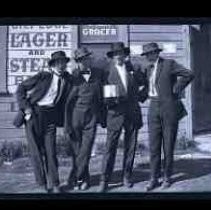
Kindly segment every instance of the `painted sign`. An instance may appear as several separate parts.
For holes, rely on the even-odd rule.
[[[93,43],[100,42],[104,43],[113,42],[118,40],[118,26],[116,25],[81,25],[80,28],[80,42],[83,43]]]
[[[71,56],[72,50],[72,44],[74,40],[72,38],[72,25],[45,25],[41,26],[9,26],[8,45],[8,58],[7,63],[8,81],[8,92],[13,93],[16,91],[17,85],[25,79],[35,74],[40,71],[48,71],[48,61],[51,55],[55,51],[62,50],[66,52],[67,56]]]

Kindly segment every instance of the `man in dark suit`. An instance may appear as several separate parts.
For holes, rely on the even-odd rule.
[[[147,79],[147,84],[143,90],[143,94],[150,99],[150,102],[148,114],[149,141],[150,153],[151,179],[146,190],[149,191],[159,186],[160,184],[158,180],[161,174],[161,147],[163,144],[164,158],[164,180],[162,186],[164,188],[170,187],[171,183],[171,178],[173,166],[173,156],[178,127],[178,123],[187,113],[181,99],[181,94],[185,87],[190,83],[193,78],[193,73],[182,66],[172,59],[165,59],[159,56],[160,51],[163,51],[159,47],[157,43],[150,43],[143,46],[143,52],[141,55],[145,55],[149,65],[147,66],[145,74]]]
[[[90,181],[89,164],[93,145],[96,134],[97,123],[100,122],[103,127],[105,127],[105,122],[103,125],[103,121],[102,115],[103,111],[102,84],[102,70],[96,68],[92,66],[91,52],[86,48],[83,47],[78,49],[74,53],[74,58],[78,67],[73,70],[73,75],[74,81],[72,91],[69,93],[67,101],[67,107],[65,119],[65,132],[70,143],[70,147],[72,152],[73,161],[73,165],[67,182],[62,185],[64,190],[70,189],[74,187],[81,190],[87,190],[90,186]]]
[[[105,192],[108,188],[108,182],[110,179],[114,166],[118,143],[119,138],[123,128],[125,129],[124,146],[123,169],[123,183],[129,188],[133,186],[132,180],[131,178],[135,153],[138,131],[142,126],[142,118],[141,109],[138,102],[138,94],[139,86],[142,86],[144,81],[138,70],[134,71],[133,65],[130,61],[126,61],[126,57],[130,54],[129,48],[125,47],[123,42],[119,42],[112,44],[112,49],[106,55],[113,60],[105,71],[104,78],[104,84],[109,88],[115,87],[114,90],[110,91],[114,96],[109,98],[108,94],[105,90],[105,101],[107,105],[107,137],[106,144],[105,153],[103,157],[102,169],[102,173],[100,185],[100,191]],[[116,89],[116,93],[114,92]]]
[[[65,71],[67,62],[70,60],[63,51],[57,51],[52,54],[48,64],[50,68],[50,72],[44,71],[40,72],[34,76],[24,81],[18,86],[17,93],[17,99],[20,111],[20,112],[24,118],[23,123],[24,121],[28,143],[30,149],[32,161],[34,168],[35,177],[38,184],[43,187],[49,192],[59,192],[59,183],[58,164],[56,154],[56,126],[63,126],[65,105],[66,98],[72,86],[72,77],[69,73]]]

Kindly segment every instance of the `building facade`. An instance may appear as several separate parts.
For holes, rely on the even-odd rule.
[[[17,111],[17,104],[14,94],[19,83],[25,79],[35,74],[39,71],[47,68],[47,60],[52,52],[58,50],[64,50],[70,58],[74,50],[79,46],[85,46],[90,48],[93,52],[94,57],[100,64],[104,60],[112,42],[123,41],[125,45],[130,47],[132,56],[137,60],[141,59],[140,55],[142,51],[143,44],[150,42],[157,42],[163,49],[161,56],[174,59],[188,68],[192,67],[191,59],[193,56],[191,50],[191,33],[192,27],[188,25],[61,25],[19,26],[0,26],[0,44],[1,48],[0,53],[0,140],[25,140],[25,134],[23,129],[17,129],[12,126],[12,121]],[[185,91],[182,99],[188,111],[188,116],[181,120],[179,127],[178,138],[182,137],[193,140],[193,114],[192,103],[193,99],[192,92],[192,87],[190,84]],[[139,139],[141,141],[147,140],[148,136],[147,120],[148,100],[143,104],[141,104],[144,120],[144,127],[140,130]],[[106,130],[98,128],[98,140],[105,140]],[[71,71],[73,63],[68,63],[68,71]]]

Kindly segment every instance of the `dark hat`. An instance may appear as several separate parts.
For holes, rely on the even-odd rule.
[[[144,45],[143,46],[143,53],[140,55],[142,56],[152,52],[160,52],[163,50],[161,49],[160,49],[157,43],[149,43]]]
[[[56,52],[55,52],[51,54],[51,58],[48,63],[49,66],[52,66],[55,62],[56,60],[60,60],[60,59],[65,61],[66,63],[70,61],[70,58],[68,57],[66,57],[66,55],[64,51],[58,51]]]
[[[76,61],[77,61],[84,57],[85,57],[89,56],[93,53],[91,52],[85,47],[83,47],[76,49],[74,52],[74,56],[73,56]]]
[[[117,43],[112,43],[111,48],[111,49],[108,53],[107,51],[107,56],[111,58],[115,55],[116,55],[123,52],[126,56],[130,54],[130,49],[129,47],[125,47],[123,42],[115,42]]]

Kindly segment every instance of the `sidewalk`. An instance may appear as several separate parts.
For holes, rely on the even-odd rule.
[[[162,190],[158,188],[152,192],[206,192],[211,191],[211,146],[211,139],[209,143],[210,135],[205,138],[196,138],[196,143],[199,145],[194,150],[190,150],[183,153],[177,151],[175,155],[175,170],[172,178],[174,182],[170,189]],[[45,192],[37,188],[35,183],[33,171],[29,158],[21,158],[16,160],[10,165],[3,164],[0,168],[0,193],[45,193]],[[109,185],[109,192],[145,192],[145,188],[149,177],[149,158],[148,153],[137,153],[135,158],[133,178],[135,183],[134,187],[129,189],[125,188],[121,184],[122,152],[119,151],[116,159],[115,168],[111,182]],[[98,187],[102,161],[102,155],[96,155],[92,157],[90,165],[91,179],[91,188],[87,192],[98,192]],[[62,182],[66,180],[71,167],[71,158],[63,158],[59,157],[59,166],[60,181]],[[75,191],[70,191],[70,193],[75,193]]]

